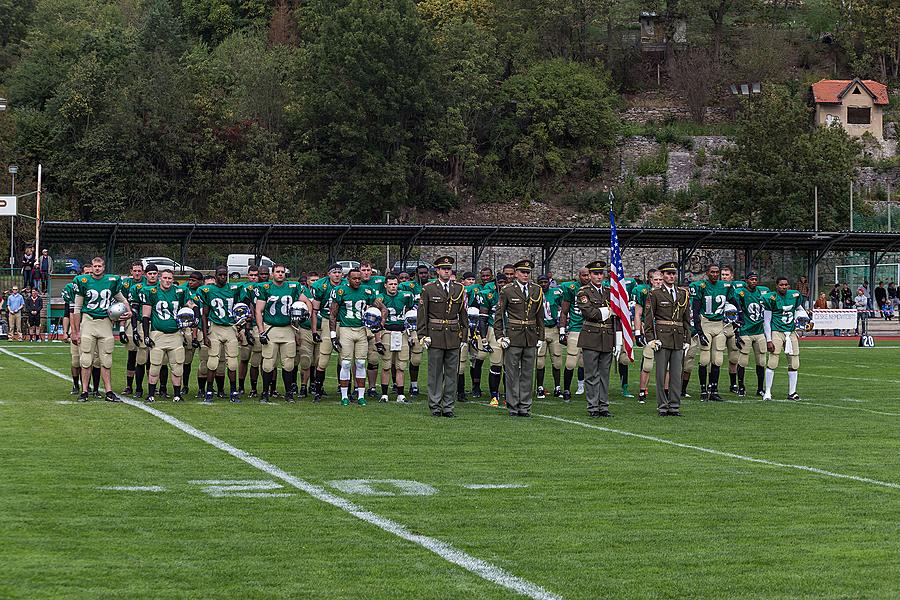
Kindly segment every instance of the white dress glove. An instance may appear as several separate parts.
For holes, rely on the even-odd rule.
[[[432,341],[430,336],[424,336],[420,341],[421,346],[425,349],[428,349]]]
[[[502,349],[506,349],[510,346],[511,340],[507,337],[503,337],[499,339],[499,344]]]
[[[601,321],[605,321],[609,319],[611,312],[609,308],[607,307],[601,307],[600,310],[599,308],[600,312]]]
[[[544,344],[544,342],[543,340],[539,340],[536,345],[536,349],[539,351],[541,350]]]
[[[662,346],[662,342],[660,340],[656,339],[648,343],[648,345],[652,348],[654,352],[658,351]]]
[[[690,343],[684,343],[683,346],[683,351],[686,352],[688,351],[690,347]]]
[[[615,346],[613,352],[613,357],[618,359],[622,350],[623,344],[623,337],[622,332],[616,332],[615,337]]]

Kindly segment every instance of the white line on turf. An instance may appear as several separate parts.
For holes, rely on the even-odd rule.
[[[338,508],[363,521],[376,526],[384,531],[416,544],[444,559],[465,569],[482,578],[522,595],[538,600],[556,599],[560,597],[531,582],[511,574],[499,567],[468,554],[441,540],[412,532],[402,524],[367,510],[318,486],[290,474],[276,466],[235,447],[168,414],[129,398],[122,398],[124,403],[153,415],[187,434],[205,442],[230,455],[268,474],[281,480],[319,500]],[[69,382],[69,376],[30,359],[0,347],[0,352],[23,361],[46,372]]]
[[[506,489],[515,489],[526,488],[529,486],[525,484],[465,484],[461,486],[466,489],[477,490]]]
[[[751,462],[776,467],[794,469],[840,479],[845,479],[887,488],[900,489],[900,483],[887,482],[864,477],[833,472],[809,466],[784,463],[726,452],[694,445],[682,443],[663,438],[595,425],[575,420],[549,415],[534,414],[535,417],[542,418],[615,434],[697,451],[713,455]]]
[[[779,399],[774,399],[770,401],[759,400],[724,400],[725,403],[738,404],[756,404],[770,402],[798,406],[825,407],[846,410],[850,410],[866,412],[873,414],[889,416],[900,416],[900,413],[892,412],[880,411],[854,406],[845,406],[807,401],[802,400],[798,401]]]
[[[164,486],[154,485],[150,486],[101,486],[96,488],[100,490],[111,491],[134,491],[157,492],[162,492],[167,490]]]

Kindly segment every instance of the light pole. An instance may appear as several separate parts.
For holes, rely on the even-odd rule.
[[[15,254],[14,250],[15,246],[14,244],[15,236],[14,238],[15,216],[11,214],[10,219],[10,268],[15,269]],[[12,183],[11,186],[11,195],[15,196],[15,180],[18,169],[18,165],[9,165],[8,171],[11,176]]]

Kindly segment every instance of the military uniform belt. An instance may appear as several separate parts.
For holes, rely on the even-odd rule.
[[[444,320],[440,319],[429,319],[429,323],[434,325],[441,324],[458,324],[459,320],[457,319]]]
[[[585,321],[583,325],[588,325],[592,326],[606,329],[610,329],[613,327],[611,323],[606,323]]]
[[[508,319],[508,323],[511,325],[535,325],[537,321],[533,320],[526,320]]]
[[[658,320],[657,319],[656,324],[661,325],[676,326],[680,326],[684,323],[678,321],[666,320]]]

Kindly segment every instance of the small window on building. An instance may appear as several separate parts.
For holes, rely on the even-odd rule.
[[[850,124],[862,124],[867,125],[871,123],[871,108],[860,108],[848,107],[847,112],[847,122]]]
[[[859,87],[856,87],[852,93],[852,94],[857,95],[861,94]]]

